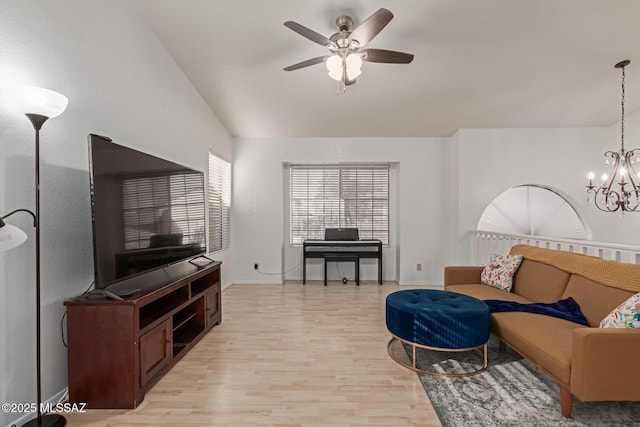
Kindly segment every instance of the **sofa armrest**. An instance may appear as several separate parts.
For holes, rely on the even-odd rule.
[[[455,284],[476,284],[481,283],[481,274],[484,268],[483,266],[445,266],[444,271],[444,286]]]
[[[637,367],[638,359],[640,352],[640,331],[629,329],[595,328],[578,328],[573,331],[571,376],[570,385],[570,392],[583,401],[640,401],[640,371]]]

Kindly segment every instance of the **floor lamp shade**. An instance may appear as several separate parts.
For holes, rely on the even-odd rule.
[[[19,228],[9,224],[2,225],[3,222],[0,218],[0,252],[8,250],[18,246],[26,241],[27,237],[26,233]]]
[[[20,113],[27,114],[35,114],[49,118],[53,118],[58,116],[64,112],[68,103],[68,98],[60,93],[47,89],[33,86],[21,85],[13,85],[3,89],[3,94],[14,110]]]

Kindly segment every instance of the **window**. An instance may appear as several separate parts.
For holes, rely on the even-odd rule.
[[[361,165],[336,165],[292,165],[290,172],[290,244],[295,245],[302,244],[305,239],[323,239],[325,228],[355,227],[359,229],[360,239],[379,239],[385,244],[389,243],[389,164]]]
[[[208,188],[209,200],[209,251],[212,252],[228,249],[230,246],[230,221],[231,199],[231,166],[229,162],[209,152],[209,184]]]
[[[203,184],[203,173],[178,172],[168,175],[127,178],[122,181],[125,249],[137,249],[150,247],[151,235],[172,235],[180,236],[180,244],[186,244],[204,242],[205,221]]]
[[[591,230],[571,202],[568,196],[564,196],[560,190],[550,187],[532,184],[527,184],[509,188],[492,200],[483,212],[477,226],[477,230],[502,233],[552,237],[568,239],[591,239]]]

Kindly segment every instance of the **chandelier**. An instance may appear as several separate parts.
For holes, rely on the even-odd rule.
[[[620,211],[621,213],[639,210],[640,204],[640,176],[633,167],[640,159],[640,148],[626,151],[624,145],[624,122],[625,116],[624,112],[625,98],[625,67],[630,64],[630,60],[624,60],[614,66],[622,70],[621,89],[621,147],[619,151],[605,151],[605,165],[611,168],[610,174],[604,173],[601,178],[603,183],[598,186],[593,186],[594,172],[589,172],[589,185],[587,185],[588,203],[592,199],[597,208],[606,212]]]

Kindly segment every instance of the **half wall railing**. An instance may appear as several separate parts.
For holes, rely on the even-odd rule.
[[[587,240],[574,240],[540,236],[510,234],[478,230],[470,231],[471,237],[471,247],[472,258],[477,265],[485,265],[493,253],[507,254],[513,245],[520,244],[525,244],[533,246],[584,254],[621,262],[640,264],[640,246],[633,246],[599,242]]]

